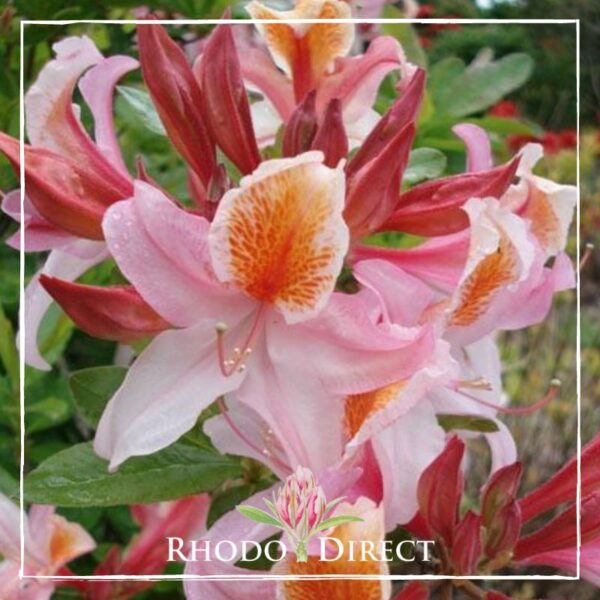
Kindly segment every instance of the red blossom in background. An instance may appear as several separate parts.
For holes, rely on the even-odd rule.
[[[520,117],[520,112],[519,107],[512,101],[504,100],[499,102],[488,110],[487,114],[493,116],[508,118],[515,117]]]

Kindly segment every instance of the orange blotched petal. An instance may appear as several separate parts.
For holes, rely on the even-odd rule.
[[[233,283],[259,301],[276,305],[290,324],[313,316],[323,307],[334,288],[348,245],[348,231],[342,217],[344,198],[344,177],[342,169],[330,169],[323,164],[323,155],[319,152],[309,152],[294,158],[269,161],[261,164],[254,174],[241,180],[241,187],[228,192],[221,201],[209,234],[210,249],[214,270],[221,281]]]
[[[354,41],[354,25],[349,23],[280,23],[260,23],[258,28],[268,47],[276,64],[294,79],[294,89],[298,102],[314,88],[322,76],[331,69],[336,58],[347,55]],[[288,11],[273,10],[255,0],[247,6],[248,13],[255,19],[264,20],[351,18],[351,9],[347,3],[339,0],[300,0],[292,10]]]
[[[407,383],[402,381],[395,384],[364,393],[348,396],[345,401],[344,414],[344,428],[348,439],[352,439],[358,432],[365,421],[379,410],[385,408],[398,394]]]
[[[496,251],[484,258],[467,278],[461,286],[459,304],[452,312],[448,324],[452,326],[467,326],[476,321],[485,311],[489,306],[496,292],[501,288],[513,282],[518,272],[518,263],[516,250],[512,243],[505,237],[503,237]]]
[[[309,556],[307,563],[296,562],[293,555],[275,566],[274,573],[290,575],[332,575],[379,576],[388,574],[386,563],[379,560],[372,560],[366,553],[362,561],[359,546],[360,542],[373,543],[375,557],[380,553],[379,545],[385,535],[383,520],[383,511],[365,498],[361,498],[353,505],[341,503],[335,514],[359,516],[363,522],[352,522],[337,527],[327,536],[337,538],[344,547],[344,553],[339,559],[328,562],[319,560],[319,556]],[[349,598],[359,598],[363,600],[383,600],[389,597],[389,582],[372,580],[292,580],[281,582],[278,596],[287,600],[345,600]],[[354,557],[350,553],[350,542],[354,542]]]
[[[52,515],[52,530],[49,542],[49,551],[50,563],[54,568],[58,568],[66,564],[75,558],[94,549],[96,545],[94,541],[91,537],[79,524],[70,522],[58,515]]]
[[[471,240],[469,254],[463,276],[452,303],[448,320],[448,326],[468,327],[479,319],[488,309],[496,296],[503,288],[517,284],[528,276],[534,257],[534,248],[529,238],[528,226],[525,221],[500,205],[496,199],[491,197],[483,199],[472,198],[462,207],[469,217],[471,225]]]

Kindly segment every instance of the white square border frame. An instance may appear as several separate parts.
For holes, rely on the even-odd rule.
[[[201,581],[208,580],[225,581],[248,580],[329,580],[424,581],[447,580],[520,581],[576,581],[581,580],[581,400],[581,276],[577,270],[576,303],[576,370],[577,428],[577,478],[576,501],[577,527],[577,563],[575,575],[509,575],[487,576],[482,575],[464,576],[430,575],[299,575],[294,576],[266,574],[257,574],[221,576],[175,575],[145,575],[61,576],[51,575],[33,576],[24,574],[25,541],[24,480],[25,440],[25,373],[24,352],[19,352],[20,394],[20,503],[20,565],[19,576],[20,580],[81,581]],[[576,226],[576,269],[580,261],[581,194],[580,189],[580,44],[580,19],[447,19],[442,18],[422,19],[390,19],[376,18],[368,19],[351,18],[347,19],[289,19],[285,20],[227,19],[192,19],[152,20],[153,24],[172,25],[201,25],[275,23],[292,23],[305,24],[328,23],[379,24],[457,24],[461,25],[518,24],[571,24],[576,26],[576,95],[577,117],[576,177],[577,197]],[[116,24],[121,25],[148,24],[148,20],[138,19],[116,20],[73,19],[69,20],[20,20],[20,88],[19,93],[20,159],[21,223],[24,223],[25,175],[24,141],[25,137],[24,84],[24,34],[26,25]],[[25,346],[24,282],[25,278],[24,261],[25,227],[20,227],[20,251],[19,346],[22,350]]]

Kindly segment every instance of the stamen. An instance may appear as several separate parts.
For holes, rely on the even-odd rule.
[[[579,267],[580,272],[585,266],[593,253],[594,248],[594,244],[588,242],[585,246],[585,250],[583,255],[580,260]]]
[[[229,328],[226,323],[222,322],[216,323],[215,328],[217,336],[217,351],[220,370],[225,377],[229,377],[236,372],[241,373],[246,370],[246,366],[245,362],[252,352],[252,345],[256,340],[261,331],[265,313],[266,313],[265,304],[261,304],[257,310],[255,317],[250,330],[244,342],[241,347],[237,346],[233,348],[232,354],[232,358],[227,358],[225,347],[225,335]]]
[[[240,439],[244,443],[259,455],[265,456],[265,457],[285,471],[291,471],[289,465],[278,458],[269,450],[266,448],[260,448],[249,439],[240,429],[230,416],[222,397],[219,397],[216,402],[219,409],[225,420],[231,429]]]
[[[486,378],[481,377],[471,380],[459,380],[456,385],[457,388],[463,388],[480,390],[491,391],[493,389],[491,384]]]
[[[498,411],[505,414],[520,415],[526,415],[537,411],[543,408],[555,399],[562,385],[561,379],[556,378],[551,380],[549,389],[545,396],[532,405],[525,407],[507,407],[483,400],[463,391],[459,391],[460,394],[480,404]]]

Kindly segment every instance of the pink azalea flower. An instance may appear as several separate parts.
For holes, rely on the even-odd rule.
[[[97,454],[109,459],[113,469],[130,456],[150,453],[168,445],[193,426],[200,412],[222,394],[235,390],[238,399],[259,411],[284,440],[295,422],[310,422],[317,416],[306,414],[305,398],[311,396],[328,398],[337,393],[359,393],[412,374],[432,351],[431,331],[421,328],[409,330],[384,324],[376,326],[353,297],[332,292],[348,245],[348,231],[342,217],[344,185],[342,170],[324,167],[322,153],[311,152],[292,159],[268,161],[223,197],[212,224],[179,208],[156,189],[138,181],[134,202],[123,201],[110,208],[104,220],[104,236],[120,268],[145,300],[160,316],[177,328],[158,335],[131,368],[123,384],[109,404],[98,427],[95,443]]]
[[[316,90],[317,114],[322,117],[329,102],[336,97],[341,101],[345,127],[352,148],[358,145],[367,135],[380,118],[372,108],[378,88],[385,75],[396,69],[402,69],[405,86],[416,68],[408,63],[398,42],[392,37],[380,36],[373,41],[364,55],[349,57],[355,35],[355,25],[350,23],[330,24],[317,24],[259,23],[257,27],[267,46],[271,58],[260,48],[244,48],[241,54],[243,76],[249,86],[263,93],[265,99],[252,105],[253,120],[257,138],[262,146],[272,143],[279,126],[290,118],[296,104],[301,103],[309,92]],[[290,11],[277,11],[255,0],[245,7],[253,19],[282,19],[351,18],[351,9],[348,3],[338,0],[312,0],[297,3]]]
[[[571,262],[564,252],[568,228],[573,215],[575,189],[571,186],[561,186],[532,175],[530,169],[532,149],[522,157],[523,165],[519,167],[520,181],[497,196],[465,198],[459,209],[468,225],[468,230],[440,237],[407,250],[354,247],[351,258],[357,265],[364,259],[382,259],[423,281],[433,289],[433,295],[428,318],[440,323],[445,332],[443,336],[454,344],[468,345],[496,330],[517,329],[542,321],[549,311],[554,293],[574,287],[574,275]],[[489,142],[481,130],[472,126],[458,131],[467,144],[470,165],[481,173],[490,172]],[[546,266],[547,257],[555,257],[552,266]],[[398,273],[387,278],[402,276]]]
[[[108,256],[100,225],[103,212],[110,203],[131,195],[132,183],[118,148],[112,117],[112,92],[117,81],[137,66],[137,61],[127,56],[103,57],[88,37],[68,37],[54,45],[56,58],[47,63],[25,97],[27,135],[32,146],[26,146],[25,163],[27,196],[25,204],[25,251],[51,250],[43,269],[29,283],[26,292],[27,337],[24,350],[27,364],[47,370],[49,366],[37,349],[37,331],[51,299],[39,282],[40,273],[72,281]],[[80,90],[94,117],[94,141],[84,130],[72,103],[72,94],[79,79]],[[18,173],[19,167],[19,142],[0,133],[0,151],[6,155]],[[3,200],[3,210],[19,221],[18,192],[12,192]],[[11,243],[16,246],[18,238],[12,237]]]
[[[55,513],[54,507],[33,505],[25,519],[25,544],[24,573],[33,579],[18,579],[21,562],[20,545],[20,519],[19,508],[6,497],[0,494],[0,553],[5,559],[0,564],[0,597],[4,600],[48,600],[52,595],[55,588],[55,582],[41,579],[35,580],[34,576],[71,575],[66,565],[71,561],[85,553],[91,552],[96,546],[95,542],[79,524],[70,522]]]

